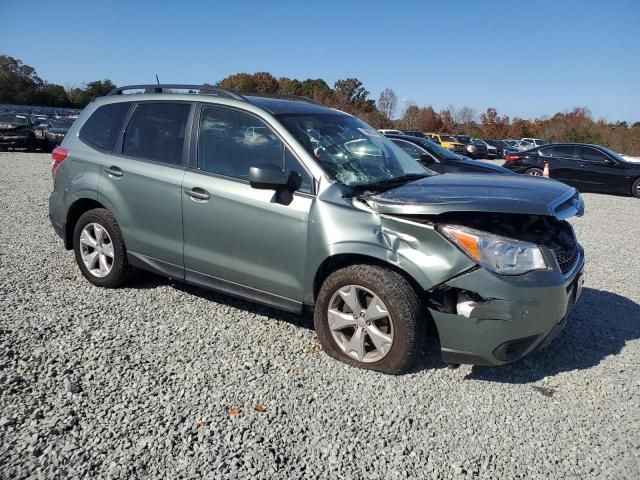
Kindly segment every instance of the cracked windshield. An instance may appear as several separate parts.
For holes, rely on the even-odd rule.
[[[378,132],[358,119],[344,114],[286,114],[278,117],[289,130],[322,165],[330,175],[345,185],[353,187],[404,180],[409,180],[435,174],[422,166],[414,159]]]

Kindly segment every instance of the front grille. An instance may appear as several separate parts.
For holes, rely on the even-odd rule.
[[[572,232],[562,232],[562,234],[560,235],[546,246],[552,250],[555,256],[559,266],[563,274],[567,274],[574,266],[578,259],[578,245]]]

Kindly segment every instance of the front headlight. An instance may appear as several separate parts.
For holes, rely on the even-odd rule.
[[[520,275],[535,270],[543,270],[547,268],[542,252],[538,246],[534,244],[496,235],[466,227],[450,225],[444,225],[439,228],[443,235],[461,249],[470,257],[484,267],[497,273],[505,275]]]

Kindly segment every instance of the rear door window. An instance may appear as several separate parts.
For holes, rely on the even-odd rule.
[[[183,151],[185,139],[185,133],[191,108],[191,104],[185,103],[143,103],[138,105],[126,128],[123,144],[123,155],[142,158],[172,165],[183,165]]]
[[[557,158],[574,159],[574,146],[565,146],[559,145],[555,146],[547,147],[540,149],[540,153],[544,156]]]
[[[119,102],[98,107],[81,128],[79,134],[79,138],[87,144],[95,148],[103,150],[112,151],[124,119],[131,105],[131,102]]]
[[[580,159],[587,161],[599,163],[606,163],[608,159],[607,155],[594,148],[590,147],[579,147],[579,155]]]
[[[397,139],[392,139],[392,141],[415,159],[419,159],[422,155],[426,153],[426,152],[417,146],[409,142]]]

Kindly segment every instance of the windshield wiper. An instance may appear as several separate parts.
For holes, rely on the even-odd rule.
[[[429,175],[425,173],[411,173],[413,174],[408,174],[364,184],[352,185],[352,189],[359,192],[366,191],[381,191],[387,189],[396,187],[418,179],[428,177]]]

